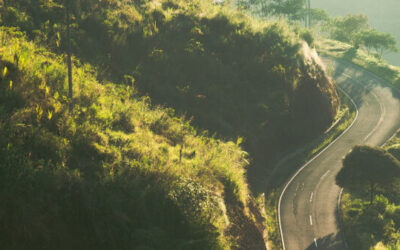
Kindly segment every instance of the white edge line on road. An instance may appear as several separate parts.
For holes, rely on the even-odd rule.
[[[338,61],[338,60],[348,65],[352,65],[353,67],[358,68],[372,77],[376,79],[373,80],[377,81],[378,85],[385,85],[393,91],[398,92],[396,93],[400,94],[400,90],[393,85],[382,78],[356,64],[347,62],[343,60],[337,58],[333,58],[333,60]],[[387,140],[380,146],[382,147],[386,145],[386,144],[396,136],[399,130],[395,130],[397,131]],[[338,209],[342,208],[341,207],[340,205],[343,192],[344,189],[342,188],[338,198]],[[344,233],[344,231],[342,237],[343,237],[346,249],[347,250],[348,250],[348,246]],[[358,109],[353,100],[349,97],[349,98],[353,103],[355,106],[357,110],[357,117],[358,115]],[[283,249],[285,250],[282,233],[282,231],[281,230],[281,234],[283,245]],[[351,76],[345,73],[342,74],[348,77],[348,78],[352,78]],[[348,96],[345,92],[338,87],[344,94]],[[340,223],[343,223],[341,222],[341,218],[340,217]],[[280,210],[279,209],[278,214],[279,215]],[[279,220],[279,225],[280,223],[280,218]],[[342,132],[345,133],[346,131]]]
[[[371,91],[370,93],[372,94],[379,104],[380,106],[381,111],[381,115],[379,120],[378,122],[372,131],[364,138],[364,142],[369,139],[369,138],[379,127],[383,121],[384,120],[383,118],[386,114],[386,110],[384,106],[382,104],[379,99],[376,95],[376,94]]]
[[[312,220],[312,216],[310,215],[309,217],[310,221],[310,225],[313,225]]]
[[[321,151],[310,160],[303,165],[292,177],[288,182],[281,193],[278,203],[278,219],[280,232],[281,236],[282,246],[283,250],[286,250],[285,245],[283,234],[280,211],[282,198],[286,190],[293,180],[297,177],[299,173],[324,152],[329,148],[339,139],[345,134],[346,134],[349,129],[354,125],[358,118],[359,113],[358,108],[358,107],[351,97],[342,89],[338,86],[335,86],[348,97],[353,104],[356,109],[356,117],[348,128],[333,141],[329,144]]]
[[[316,247],[318,247],[317,240],[318,239],[314,238],[314,242]]]
[[[342,227],[343,226],[342,223],[343,223],[341,217],[342,216],[341,213],[341,203],[342,195],[344,190],[345,189],[341,188],[340,193],[338,199],[338,207],[339,221],[340,224],[338,224]],[[345,249],[348,250],[348,245],[346,240],[344,231],[342,231],[342,238],[344,239]]]

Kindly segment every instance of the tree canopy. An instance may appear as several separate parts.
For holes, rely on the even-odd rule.
[[[333,18],[325,25],[324,30],[333,39],[352,44],[356,43],[357,34],[363,30],[369,28],[368,20],[368,16],[361,14],[356,15],[347,15],[343,17],[337,17]]]
[[[385,150],[379,148],[366,146],[356,146],[351,152],[347,154],[343,161],[343,167],[336,177],[336,181],[339,186],[358,192],[363,192],[363,190],[368,190],[371,200],[371,204],[377,187],[383,188],[393,181],[396,178],[400,178],[400,162]]]
[[[362,45],[364,45],[368,52],[369,53],[371,49],[374,49],[380,56],[384,55],[382,54],[387,51],[396,52],[398,51],[397,47],[397,43],[395,37],[389,33],[382,33],[375,29],[370,29],[368,30],[364,30],[360,32],[359,36],[359,40]]]

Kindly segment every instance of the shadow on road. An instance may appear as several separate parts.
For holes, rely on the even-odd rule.
[[[313,250],[317,249],[324,250],[344,250],[345,248],[343,244],[343,242],[341,238],[341,232],[337,233],[339,234],[331,234],[321,238],[318,238],[316,241],[317,244],[313,243],[305,249],[309,250]]]

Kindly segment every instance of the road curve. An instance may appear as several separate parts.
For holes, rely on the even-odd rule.
[[[278,214],[283,246],[284,250],[296,250],[311,249],[332,250],[346,249],[346,244],[339,226],[338,213],[338,202],[341,190],[335,183],[335,177],[342,166],[342,158],[354,146],[360,144],[381,145],[391,137],[400,126],[400,100],[397,93],[376,76],[354,65],[331,59],[327,59],[327,63],[331,64],[334,68],[333,76],[337,84],[354,102],[358,110],[358,114],[351,127],[318,155],[303,166],[286,185],[279,199]]]

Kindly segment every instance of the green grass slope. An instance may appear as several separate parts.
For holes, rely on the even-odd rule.
[[[261,22],[249,17],[227,5],[215,5],[213,0],[71,0],[71,31],[74,60],[74,111],[70,114],[67,109],[64,57],[66,45],[65,6],[62,0],[1,0],[0,25],[16,27],[26,34],[28,42],[18,33],[3,27],[1,35],[1,74],[0,139],[1,179],[0,195],[9,202],[0,203],[0,217],[7,218],[0,228],[3,242],[12,249],[57,247],[69,237],[68,244],[62,244],[67,250],[82,244],[85,248],[122,249],[126,248],[181,249],[261,248],[264,243],[262,218],[246,182],[246,165],[252,165],[247,174],[254,189],[264,178],[277,159],[301,143],[315,136],[330,126],[338,110],[339,100],[336,90],[314,50],[310,49],[285,22]],[[190,118],[190,123],[183,116]]]
[[[374,56],[374,54],[368,54],[367,50],[361,49],[357,49],[350,45],[342,42],[328,39],[321,38],[317,43],[317,47],[319,52],[324,54],[338,58],[358,65],[380,77],[393,85],[398,88],[400,87],[400,67],[391,65],[388,62],[381,58]]]
[[[248,163],[246,154],[237,143],[222,141],[198,132],[185,120],[176,116],[172,110],[151,105],[149,97],[138,97],[134,88],[97,81],[90,65],[74,60],[74,97],[75,107],[71,114],[68,110],[66,72],[63,58],[27,41],[20,32],[2,28],[0,34],[0,237],[1,249],[214,249],[249,248],[248,242],[261,249],[264,242],[261,214],[249,193],[245,177],[245,168]]]
[[[195,126],[217,133],[217,137],[235,140],[238,136],[245,137],[245,148],[251,154],[252,164],[261,168],[270,165],[285,152],[292,147],[329,127],[337,111],[339,100],[335,89],[315,56],[302,43],[299,37],[284,23],[269,22],[264,23],[250,18],[228,6],[214,4],[213,0],[194,0],[190,1],[176,0],[102,0],[72,1],[71,7],[73,19],[72,32],[74,54],[83,61],[90,62],[98,67],[99,78],[136,86],[141,94],[150,96],[155,103],[172,107],[180,113],[192,118]],[[17,26],[26,31],[29,37],[38,41],[57,52],[63,51],[65,47],[65,13],[62,1],[32,0],[8,1],[2,13],[2,25]]]

